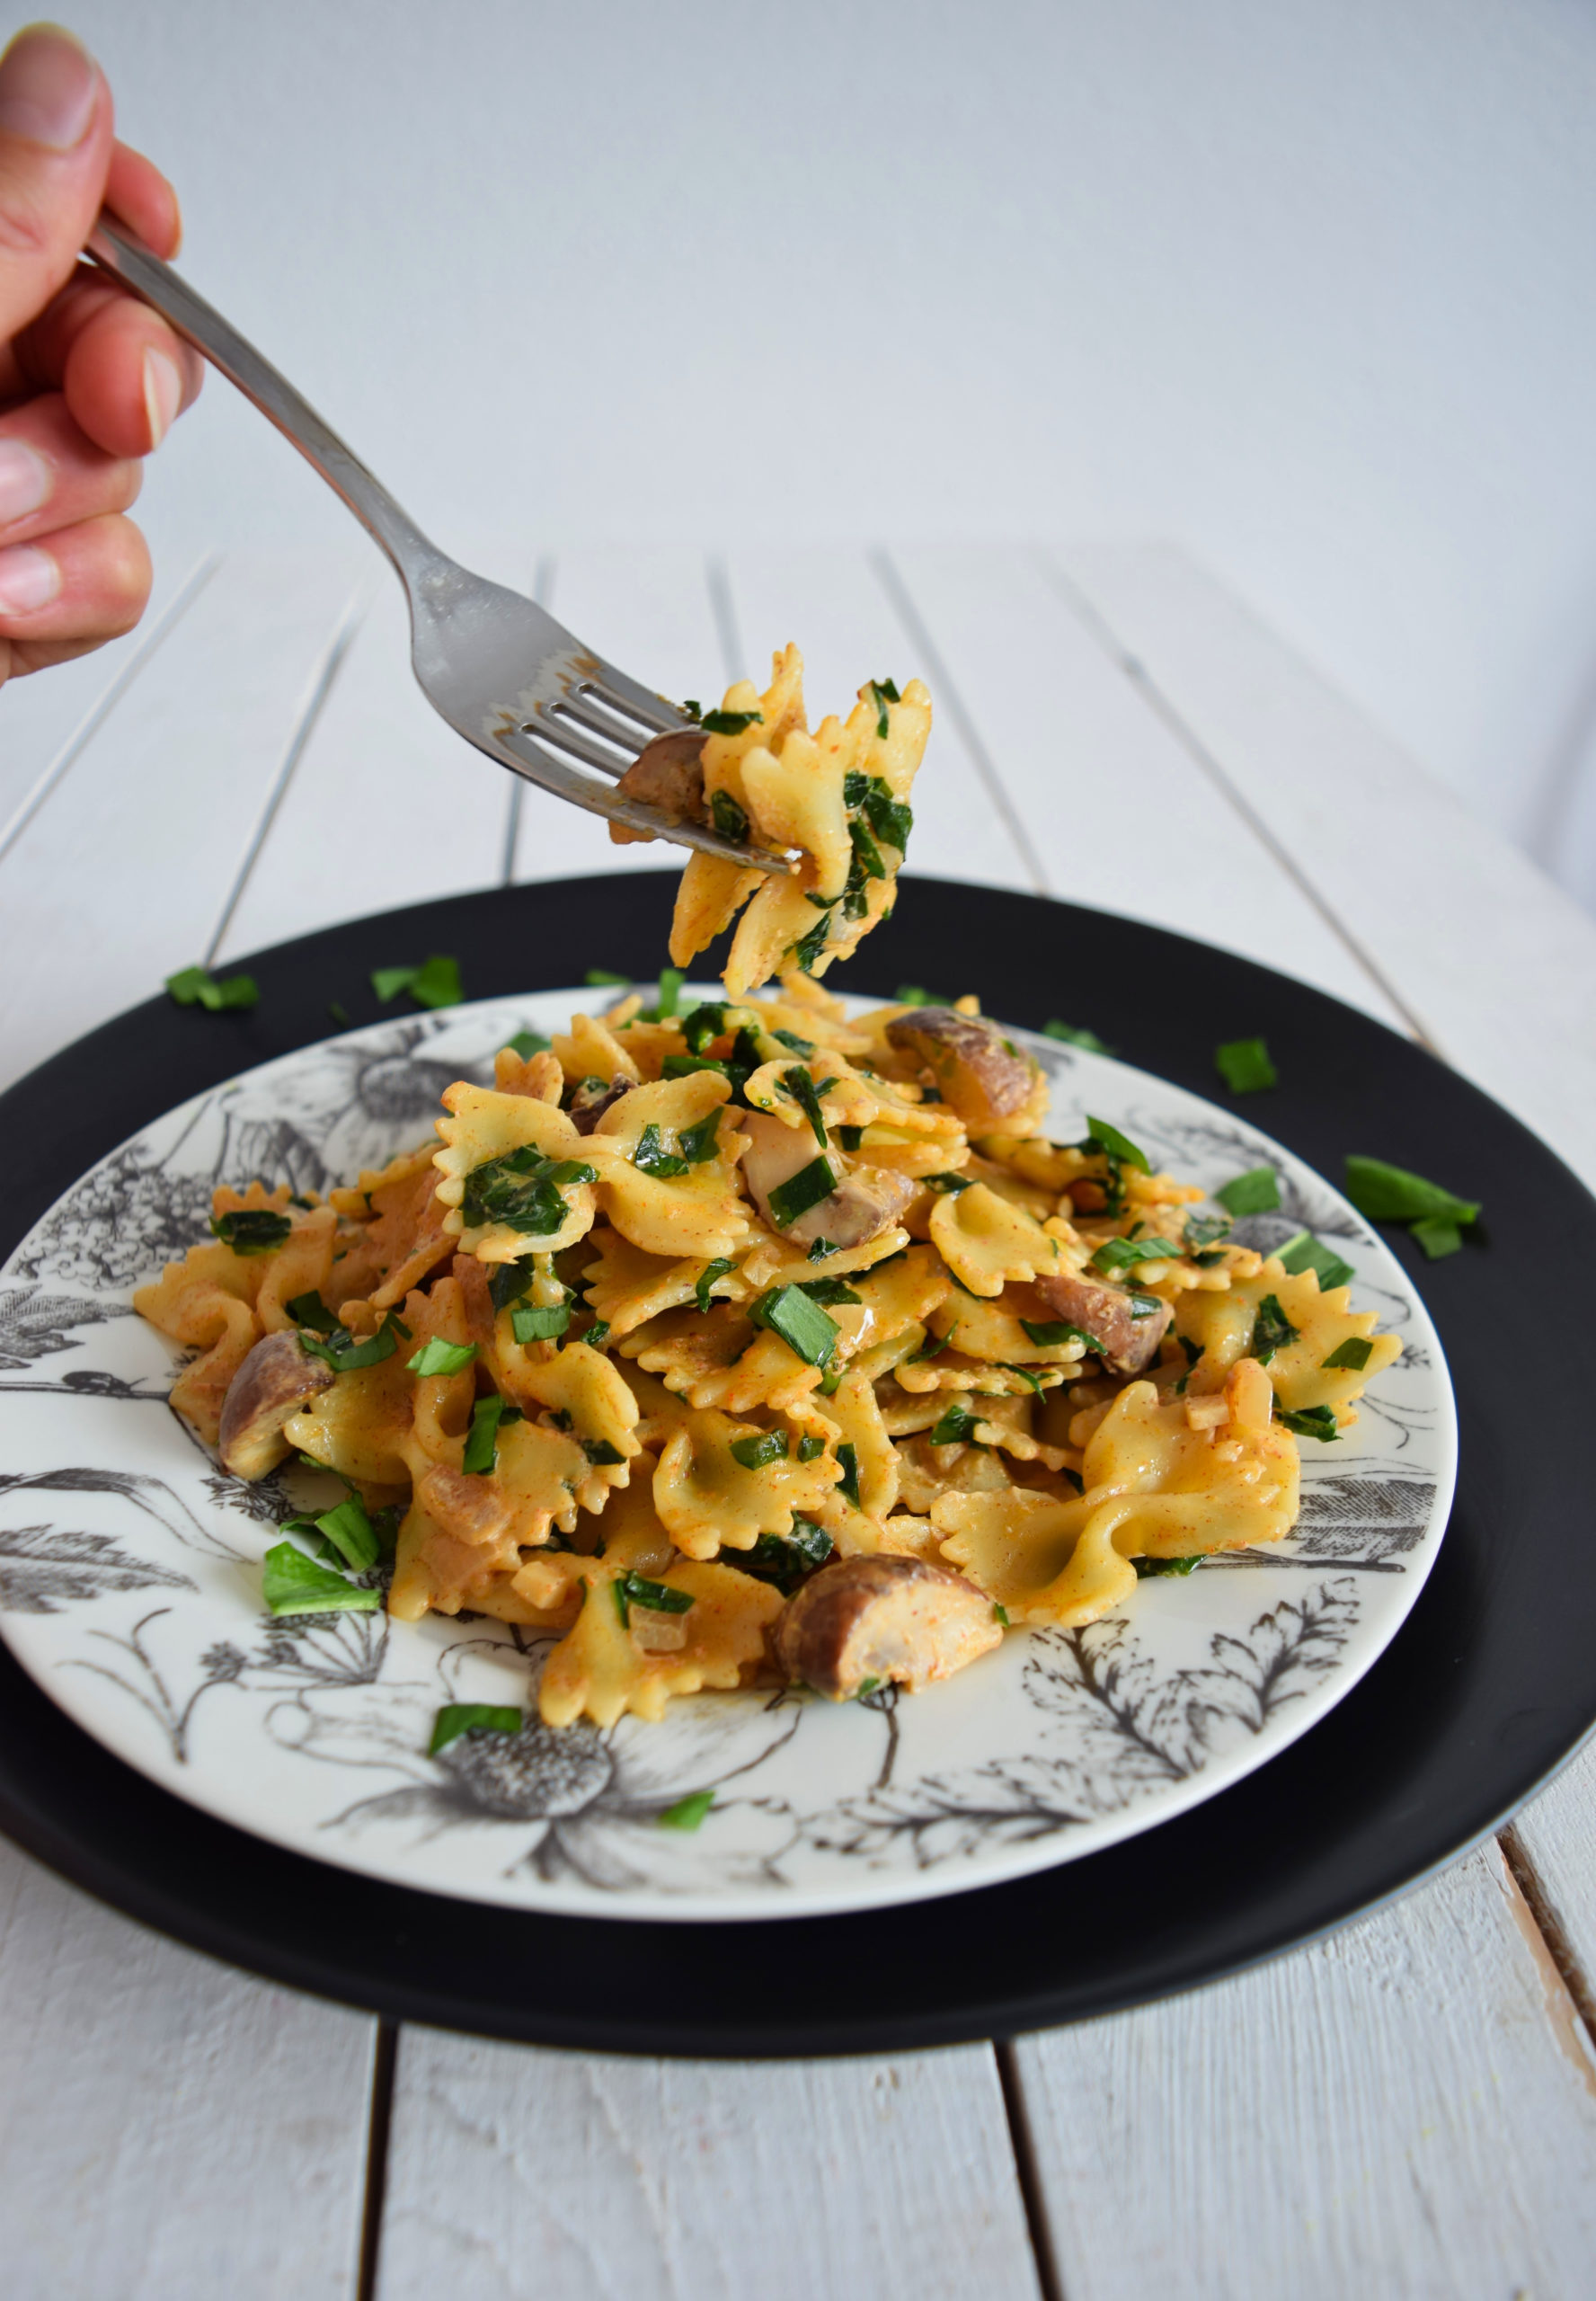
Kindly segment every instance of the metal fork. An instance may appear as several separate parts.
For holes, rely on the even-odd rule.
[[[439,551],[304,397],[240,333],[119,221],[102,213],[86,244],[84,253],[157,311],[226,377],[300,451],[382,546],[405,590],[411,615],[412,669],[426,697],[458,734],[502,765],[548,792],[620,825],[767,872],[788,871],[787,856],[724,837],[711,826],[677,819],[609,787],[652,741],[697,732],[688,714],[605,661],[532,600],[471,573]]]

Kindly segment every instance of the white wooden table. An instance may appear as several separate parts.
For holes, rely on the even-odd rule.
[[[1379,1915],[1255,1973],[1159,2006],[1020,2041],[907,2057],[771,2066],[662,2063],[526,2049],[384,2024],[248,1978],[138,1930],[0,1843],[0,2288],[8,2301],[173,2301],[379,2295],[383,2301],[848,2296],[1062,2295],[1071,2301],[1218,2296],[1583,2297],[1596,2288],[1596,1755],[1587,1754],[1503,1835]],[[1299,976],[1423,1038],[1513,1108],[1596,1183],[1596,926],[1446,795],[1189,563],[1153,548],[915,548],[874,555],[586,551],[536,564],[484,546],[479,564],[540,591],[614,658],[674,692],[704,694],[795,636],[822,710],[873,672],[927,677],[940,715],[917,806],[917,869],[1044,892],[1154,919]],[[5,992],[1,1084],[199,957],[220,961],[348,915],[489,884],[661,863],[660,849],[611,849],[598,825],[509,780],[445,733],[410,687],[397,590],[356,546],[347,560],[236,558],[168,569],[146,626],[117,649],[0,694],[0,898]],[[1128,815],[1157,839],[1115,836]]]

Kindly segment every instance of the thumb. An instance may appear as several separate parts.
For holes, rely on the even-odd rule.
[[[0,59],[0,344],[36,317],[70,275],[101,204],[111,150],[113,122],[110,91],[93,61],[72,35],[52,24],[35,24],[17,34]]]

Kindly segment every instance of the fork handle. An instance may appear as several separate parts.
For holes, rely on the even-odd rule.
[[[162,315],[228,378],[305,457],[384,548],[408,589],[454,565],[419,529],[368,469],[311,405],[253,346],[120,222],[102,211],[85,245],[84,253]]]

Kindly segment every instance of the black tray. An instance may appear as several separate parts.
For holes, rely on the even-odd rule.
[[[1432,1173],[1486,1203],[1489,1239],[1433,1266],[1395,1235],[1443,1339],[1462,1427],[1459,1497],[1438,1562],[1408,1623],[1364,1681],[1304,1739],[1239,1785],[1120,1846],[1022,1880],[876,1914],[716,1926],[538,1915],[447,1899],[316,1863],[211,1819],[142,1778],[66,1719],[0,1647],[0,1826],[59,1872],[137,1919],[274,1979],[398,2017],[544,2044],[688,2055],[802,2055],[897,2050],[1029,2030],[1129,2006],[1211,1979],[1312,1938],[1400,1892],[1486,1835],[1573,1753],[1596,1719],[1596,1557],[1581,1432],[1596,1383],[1596,1337],[1585,1319],[1547,1347],[1546,1245],[1565,1271],[1596,1258],[1596,1202],[1544,1146],[1488,1098],[1406,1040],[1327,997],[1249,963],[1145,925],[1017,894],[921,880],[845,973],[843,988],[889,996],[906,980],[953,996],[973,988],[989,1012],[1036,1027],[1060,1008],[1140,1066],[1222,1102],[1210,1056],[1216,1041],[1263,1033],[1281,1069],[1281,1086],[1241,1107],[1332,1180],[1350,1148]],[[258,1008],[216,1017],[157,999],[105,1026],[0,1097],[8,1168],[0,1254],[116,1142],[222,1077],[328,1035],[330,999],[358,1023],[378,1017],[368,970],[453,952],[471,998],[573,983],[594,964],[652,975],[664,953],[674,872],[501,890],[388,913],[297,940],[244,963],[262,986]]]

